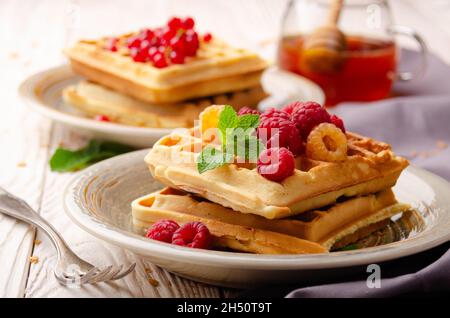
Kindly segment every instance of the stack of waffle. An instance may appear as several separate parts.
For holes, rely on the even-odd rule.
[[[168,187],[137,199],[132,203],[133,221],[137,228],[146,229],[159,219],[172,219],[181,224],[192,221],[200,221],[207,225],[214,238],[215,247],[264,254],[294,254],[327,252],[347,246],[386,226],[393,216],[409,210],[407,205],[398,203],[391,189],[395,184],[402,171],[408,164],[407,160],[394,154],[389,145],[372,139],[347,132],[348,156],[344,162],[323,162],[300,156],[296,158],[296,168],[294,174],[281,182],[270,181],[258,174],[255,165],[234,163],[199,174],[196,163],[199,152],[204,146],[202,139],[195,136],[195,128],[182,133],[174,133],[159,140],[144,160],[155,179]]]
[[[130,125],[160,128],[191,127],[201,111],[212,104],[229,104],[239,108],[245,106],[253,108],[266,96],[260,82],[262,73],[267,66],[266,62],[255,54],[246,50],[234,48],[217,39],[208,42],[202,41],[195,57],[188,58],[184,64],[174,64],[164,68],[156,68],[150,63],[140,63],[133,61],[126,43],[127,39],[137,34],[128,34],[117,38],[119,50],[113,51],[105,49],[107,37],[96,41],[81,41],[71,48],[65,51],[70,60],[73,71],[88,80],[66,88],[63,93],[64,100],[89,116],[105,115],[112,121]]]

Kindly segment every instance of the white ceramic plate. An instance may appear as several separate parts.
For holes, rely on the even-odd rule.
[[[170,129],[135,127],[115,123],[101,122],[90,119],[63,102],[62,97],[62,89],[79,81],[82,79],[73,73],[67,64],[40,72],[26,79],[19,88],[20,95],[25,98],[28,106],[32,109],[53,120],[76,128],[80,131],[84,132],[93,137],[111,140],[142,148],[152,146],[154,142],[170,132]],[[324,95],[322,90],[314,83],[302,77],[270,67],[265,73],[262,80],[263,87],[271,95],[260,104],[261,109],[280,106],[292,100],[312,100],[320,103],[324,103]]]
[[[450,240],[450,184],[439,177],[421,169],[410,167],[403,173],[394,189],[399,200],[411,204],[423,215],[426,225],[424,229],[399,242],[358,250],[316,255],[257,255],[241,253],[209,251],[175,246],[147,239],[133,233],[130,204],[133,199],[161,188],[161,184],[153,180],[144,163],[143,159],[148,150],[142,150],[113,158],[99,163],[79,173],[68,185],[64,195],[65,210],[74,222],[88,232],[101,239],[134,252],[147,258],[156,264],[172,272],[194,280],[218,285],[248,288],[263,284],[279,284],[306,281],[310,282],[345,273],[352,270],[357,266],[391,260],[423,251]]]

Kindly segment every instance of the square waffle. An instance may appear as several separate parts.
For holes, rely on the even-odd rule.
[[[267,63],[255,54],[244,49],[234,48],[219,40],[215,39],[209,43],[201,42],[197,56],[186,60],[185,64],[172,65],[161,69],[154,67],[149,63],[138,63],[133,61],[124,45],[115,53],[104,49],[107,38],[94,41],[80,41],[74,46],[64,51],[69,58],[74,71],[90,80],[147,102],[160,103],[173,103],[188,99],[213,95],[255,87],[259,84],[262,71],[267,67]],[[128,34],[119,37],[119,43],[125,43],[129,37],[136,34]]]
[[[114,91],[97,84],[87,81],[83,81],[75,85],[69,86],[63,90],[63,98],[65,102],[71,105],[89,116],[93,117],[100,114],[108,116],[112,121],[128,125],[161,128],[192,127],[202,110],[213,104],[230,104],[237,108],[247,106],[256,108],[257,104],[266,96],[261,86],[258,86],[241,91],[202,98],[195,100],[188,101],[177,104],[157,105],[141,101]]]
[[[348,245],[386,225],[392,216],[408,210],[409,206],[397,203],[391,188],[375,194],[349,199],[330,207],[317,210],[309,211],[296,217],[276,220],[268,220],[262,217],[250,214],[244,214],[189,194],[170,188],[164,189],[137,199],[132,204],[133,223],[138,228],[146,229],[153,223],[162,219],[170,219],[182,224],[193,221],[200,221],[207,225],[213,235],[216,246],[220,246],[247,252],[258,253],[310,253],[325,252],[340,244]],[[322,250],[317,245],[322,246]]]
[[[192,193],[239,212],[255,214],[268,219],[278,219],[298,214],[335,203],[340,198],[371,194],[393,186],[404,168],[409,164],[407,160],[394,154],[388,144],[347,132],[348,148],[348,160],[341,162],[327,162],[312,160],[302,156],[296,158],[296,168],[293,175],[279,183],[270,181],[259,175],[254,164],[229,164],[201,174],[197,171],[197,158],[203,146],[202,140],[194,135],[194,130],[187,130],[183,133],[174,133],[159,140],[144,159],[155,179],[170,187]]]

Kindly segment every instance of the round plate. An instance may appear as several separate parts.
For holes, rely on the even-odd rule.
[[[62,90],[69,85],[73,85],[82,79],[73,73],[67,64],[40,72],[26,79],[19,88],[20,95],[25,98],[30,108],[55,121],[71,126],[88,133],[93,137],[111,140],[142,148],[151,146],[159,139],[170,132],[170,129],[137,127],[114,123],[100,122],[86,117],[62,101]],[[320,87],[305,78],[278,69],[274,67],[267,70],[263,76],[262,81],[263,87],[270,96],[259,104],[262,109],[280,106],[292,100],[312,100],[320,103],[324,103],[324,94]]]
[[[142,150],[113,158],[99,163],[80,172],[67,186],[64,196],[65,210],[74,222],[88,232],[101,239],[134,252],[147,258],[156,264],[172,272],[194,280],[218,285],[247,288],[263,284],[278,284],[326,278],[335,275],[342,275],[349,267],[381,262],[420,252],[438,245],[450,239],[450,185],[441,178],[421,169],[410,167],[403,173],[394,189],[399,201],[409,203],[422,214],[426,225],[421,232],[411,234],[409,238],[385,245],[357,250],[310,255],[258,255],[242,253],[211,251],[180,247],[147,239],[133,232],[130,204],[134,199],[164,187],[152,178],[143,160],[148,150]]]

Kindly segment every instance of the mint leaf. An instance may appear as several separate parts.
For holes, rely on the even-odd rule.
[[[206,147],[200,155],[197,164],[197,169],[200,174],[232,162],[235,156],[240,158],[244,158],[244,161],[249,161],[256,162],[260,152],[264,149],[263,144],[254,136],[255,130],[259,124],[259,115],[251,114],[238,116],[235,110],[227,104],[221,112],[219,117],[218,128],[220,132],[221,146],[221,150],[211,147]]]
[[[209,170],[211,170],[229,163],[234,159],[232,154],[225,153],[211,146],[206,146],[203,150],[198,158],[197,167],[198,172],[201,174]]]
[[[255,136],[254,136],[248,134],[240,136],[238,135],[228,136],[228,140],[225,152],[237,157],[239,162],[239,158],[244,158],[246,162],[251,162],[256,163],[258,159],[260,153],[265,149],[265,145]]]
[[[345,246],[338,250],[343,251],[347,251],[354,250],[358,249],[358,245],[356,244],[352,244]]]
[[[74,151],[62,148],[57,148],[50,160],[50,167],[52,171],[63,172],[73,172],[84,168],[91,164],[114,156],[135,150],[134,148],[124,145],[112,142],[106,142],[95,140],[91,140],[87,146],[81,149]]]
[[[223,144],[226,144],[226,140],[227,130],[237,127],[238,119],[237,113],[236,112],[230,105],[226,105],[224,109],[221,112],[219,117],[218,128],[221,133],[221,136]]]
[[[258,159],[261,152],[265,149],[265,145],[255,136],[247,136],[246,139],[246,150],[245,157],[247,161],[253,162],[257,162]]]
[[[241,128],[245,130],[252,128],[257,128],[259,125],[259,115],[253,114],[249,114],[247,115],[243,115],[238,117],[237,128]]]

